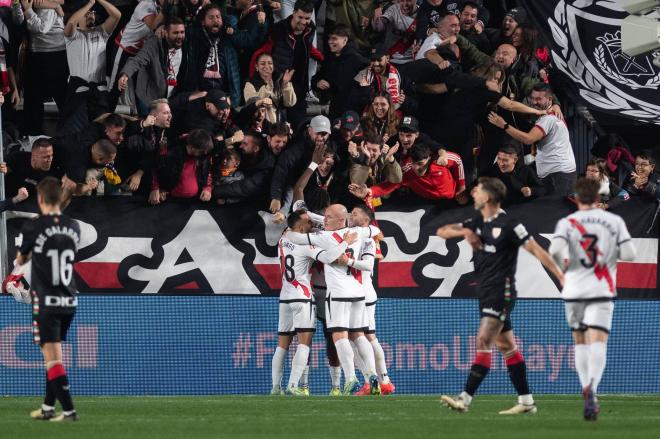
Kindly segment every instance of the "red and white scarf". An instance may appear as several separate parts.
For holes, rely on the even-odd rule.
[[[396,68],[389,63],[387,67],[388,71],[388,75],[386,83],[387,91],[391,98],[392,104],[399,104],[400,96],[400,90],[401,78]],[[380,75],[374,74],[373,70],[369,67],[366,78],[370,85],[375,79],[377,83],[377,87],[379,91],[383,90],[383,86],[381,83]]]

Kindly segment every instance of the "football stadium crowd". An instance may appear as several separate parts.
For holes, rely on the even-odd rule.
[[[421,0],[327,0],[242,0],[211,2],[207,0],[77,1],[51,0],[13,0],[0,6],[0,73],[4,158],[0,171],[5,174],[8,198],[2,207],[7,208],[34,192],[35,184],[48,175],[60,179],[66,192],[75,196],[141,195],[152,206],[176,198],[219,205],[259,201],[274,214],[286,216],[294,198],[303,199],[311,211],[320,212],[332,202],[350,207],[365,202],[372,208],[399,199],[467,205],[470,191],[479,175],[501,178],[508,190],[505,205],[551,195],[571,196],[578,173],[600,181],[603,208],[612,208],[635,196],[660,200],[660,180],[650,145],[635,146],[631,151],[620,137],[610,133],[584,169],[578,169],[562,109],[561,87],[548,49],[524,9],[511,2]],[[56,127],[44,113],[44,104],[53,101],[57,107]]]

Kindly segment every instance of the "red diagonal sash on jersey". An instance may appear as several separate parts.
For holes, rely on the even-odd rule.
[[[403,55],[412,45],[415,39],[414,37],[416,29],[416,20],[415,18],[405,32],[403,36],[390,47],[388,51],[389,55],[392,56],[397,53],[401,53]]]
[[[572,226],[576,228],[581,235],[583,239],[580,240],[580,245],[589,259],[590,255],[587,249],[593,246],[597,255],[602,253],[593,240],[587,236],[588,232],[580,222],[572,218],[568,220]],[[594,263],[594,273],[597,279],[600,280],[604,278],[607,282],[611,293],[613,294],[615,290],[614,286],[614,282],[606,264],[599,264],[595,261],[590,261]]]
[[[349,268],[349,271],[356,280],[361,284],[362,284],[362,273],[361,271],[354,268]],[[332,236],[338,243],[342,243],[343,239],[338,233],[334,232]],[[349,251],[345,253],[349,258],[354,257]]]
[[[281,239],[279,243],[280,267],[282,276],[284,281],[287,281],[285,274],[286,267],[285,266],[285,260],[283,252],[283,247]],[[304,285],[298,282],[295,278],[289,283],[298,288],[299,286],[306,298],[310,298],[311,294],[308,288]]]

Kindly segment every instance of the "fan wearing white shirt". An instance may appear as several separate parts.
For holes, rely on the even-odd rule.
[[[107,41],[117,25],[121,17],[120,11],[106,0],[90,0],[87,4],[75,12],[69,19],[64,29],[68,65],[70,74],[64,108],[60,118],[62,122],[77,127],[82,127],[102,114],[109,112],[107,97],[108,88],[106,82],[106,49]],[[92,8],[97,2],[104,8],[109,16],[102,24],[97,25],[98,12]],[[75,113],[76,119],[69,120]]]
[[[547,114],[538,118],[533,128],[528,132],[523,132],[510,125],[500,116],[492,111],[488,117],[490,123],[502,129],[514,139],[526,145],[536,144],[536,160],[537,174],[544,186],[548,195],[552,194],[566,196],[572,192],[577,176],[575,159],[573,149],[570,141],[569,132],[565,122],[555,114]],[[531,106],[536,109],[549,111],[553,105],[552,100],[553,92],[550,86],[544,83],[535,85],[530,95]]]
[[[443,17],[438,23],[436,30],[431,32],[425,40],[416,55],[414,60],[418,60],[426,58],[441,69],[443,69],[449,66],[449,62],[445,60],[438,54],[437,47],[449,44],[455,49],[456,36],[460,31],[460,20],[456,15],[448,14]]]

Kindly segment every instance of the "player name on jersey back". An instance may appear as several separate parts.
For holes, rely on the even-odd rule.
[[[567,241],[569,245],[569,265],[565,275],[565,284],[561,295],[566,300],[580,300],[604,298],[612,298],[616,296],[616,268],[620,245],[631,239],[630,235],[622,218],[616,215],[601,209],[591,209],[578,211],[560,220],[557,225],[555,235]]]
[[[280,300],[306,300],[311,298],[311,277],[310,270],[318,255],[322,250],[310,245],[296,245],[284,236],[279,240],[279,248],[280,266],[282,273],[282,289],[280,295]]]

